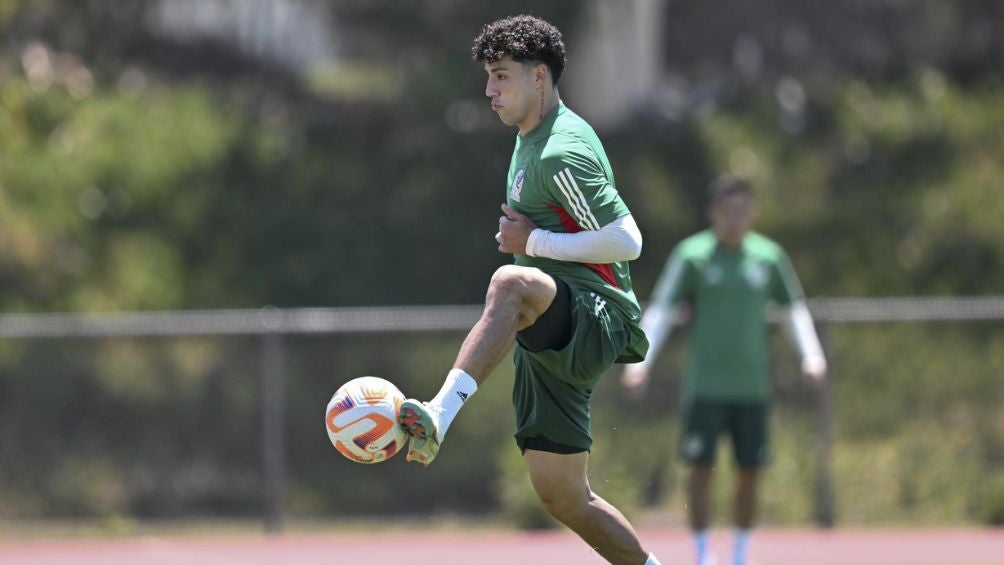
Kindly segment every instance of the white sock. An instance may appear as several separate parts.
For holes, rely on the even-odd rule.
[[[648,553],[648,558],[644,565],[661,565],[661,563],[652,553]]]
[[[750,533],[748,529],[737,529],[735,533],[735,538],[733,556],[733,565],[746,565],[746,559],[747,547]]]
[[[478,386],[476,381],[468,374],[462,370],[454,368],[448,374],[440,391],[429,403],[439,414],[438,431],[439,441],[443,439],[452,422],[465,403],[477,390]]]
[[[709,532],[706,528],[705,530],[699,530],[694,532],[695,548],[698,564],[702,564],[707,563],[708,553]]]

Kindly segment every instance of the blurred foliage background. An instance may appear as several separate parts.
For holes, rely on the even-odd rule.
[[[562,95],[571,108],[590,107],[595,58],[576,56],[590,46],[599,3],[574,1],[469,3],[456,0],[226,1],[0,0],[0,309],[3,313],[479,303],[492,270],[508,261],[492,242],[514,132],[497,122],[483,98],[483,71],[468,55],[481,24],[511,13],[534,12],[563,28],[571,56]],[[633,265],[636,288],[644,301],[674,243],[704,226],[705,185],[726,169],[751,177],[760,193],[760,229],[786,246],[810,296],[994,295],[1004,288],[1004,79],[1004,8],[995,0],[704,2],[658,3],[657,80],[615,121],[596,120],[621,190],[646,236],[643,256]],[[248,517],[260,513],[258,342],[245,338],[0,342],[0,519]],[[1004,330],[1000,323],[918,324],[826,328],[836,390],[835,486],[840,523],[1004,523]],[[505,363],[451,430],[450,441],[434,468],[417,470],[397,460],[374,467],[353,466],[329,448],[321,424],[322,407],[339,383],[362,374],[386,375],[411,396],[433,395],[463,336],[446,334],[288,338],[289,513],[304,518],[406,515],[413,511],[503,516],[527,528],[550,524],[537,507],[510,436],[510,366]],[[681,338],[659,360],[660,381],[643,404],[631,404],[609,378],[595,395],[592,480],[597,491],[632,512],[648,506],[680,521],[682,468],[674,456],[679,382],[685,349]],[[792,349],[779,337],[772,343],[776,368],[775,462],[766,479],[764,512],[767,522],[796,525],[812,518],[814,396],[797,380]],[[729,473],[719,473],[717,516],[727,524]]]

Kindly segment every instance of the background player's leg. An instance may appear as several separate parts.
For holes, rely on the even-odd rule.
[[[454,366],[471,375],[481,385],[513,347],[517,332],[530,326],[545,312],[555,296],[557,288],[554,279],[537,269],[508,265],[497,270],[493,276],[487,292],[485,308],[479,320],[471,330],[462,345]]]
[[[768,429],[768,408],[766,403],[744,403],[730,407],[730,432],[732,436],[735,460],[738,468],[734,506],[735,540],[733,555],[733,565],[745,565],[750,532],[754,524],[757,504],[757,491],[760,466],[766,463]]]
[[[742,565],[746,563],[746,556],[749,533],[754,524],[756,508],[758,469],[742,469],[738,470],[738,481],[735,501],[734,516],[736,528],[736,536],[733,557],[733,565]]]
[[[710,485],[712,477],[712,470],[711,466],[695,465],[691,469],[688,487],[689,517],[691,528],[695,531],[703,531],[708,529],[710,521]]]
[[[645,564],[649,556],[642,548],[635,531],[623,514],[603,499],[590,490],[586,473],[588,452],[567,455],[527,449],[524,454],[533,486],[546,510],[576,533],[602,556],[613,564],[640,565]]]
[[[695,551],[698,563],[703,565],[709,561],[710,491],[714,462],[716,457],[717,439],[725,424],[725,411],[722,403],[698,399],[692,399],[684,405],[684,433],[681,445],[681,454],[691,464],[688,485],[688,514],[690,525],[694,535]]]
[[[752,528],[755,519],[756,505],[756,496],[758,473],[757,469],[740,469],[738,472],[738,481],[735,500],[734,516],[736,528],[746,530]]]
[[[694,535],[695,553],[699,564],[705,563],[709,557],[710,494],[710,487],[712,476],[712,467],[708,465],[692,465],[688,486],[688,516],[691,529]]]

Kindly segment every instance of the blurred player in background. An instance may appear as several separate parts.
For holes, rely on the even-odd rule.
[[[683,240],[673,251],[657,283],[642,323],[652,347],[645,361],[628,366],[621,380],[631,393],[639,397],[647,386],[651,364],[671,334],[674,313],[687,309],[673,307],[684,302],[689,308],[691,322],[691,343],[683,389],[683,435],[679,450],[691,467],[689,486],[689,521],[694,532],[698,565],[708,564],[709,490],[718,437],[724,432],[730,435],[739,476],[734,509],[736,530],[733,565],[745,565],[749,532],[754,523],[758,472],[768,460],[768,433],[770,382],[768,375],[766,305],[772,301],[786,308],[791,333],[801,353],[803,375],[816,384],[825,378],[826,362],[798,280],[785,252],[778,244],[750,230],[756,217],[756,205],[752,188],[746,181],[726,174],[711,183],[709,214],[711,228]]]
[[[495,238],[500,252],[514,254],[515,263],[496,270],[489,285],[483,314],[468,335],[439,393],[428,403],[408,399],[400,410],[401,425],[411,436],[408,460],[429,464],[434,459],[457,412],[515,344],[515,377],[513,398],[516,415],[516,441],[523,454],[534,487],[547,511],[575,532],[609,562],[629,565],[658,564],[657,558],[645,552],[626,517],[590,489],[586,472],[591,440],[589,410],[591,394],[600,377],[614,362],[636,362],[642,360],[649,345],[640,327],[640,309],[632,290],[627,262],[639,256],[642,236],[614,184],[613,173],[602,146],[591,127],[562,103],[557,86],[566,61],[560,32],[548,22],[529,16],[515,16],[488,24],[474,42],[473,57],[488,73],[486,93],[502,122],[519,129],[508,175],[506,201]]]

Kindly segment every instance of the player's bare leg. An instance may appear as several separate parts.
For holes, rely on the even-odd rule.
[[[733,555],[733,565],[742,565],[746,563],[746,554],[749,532],[753,526],[756,512],[756,494],[758,475],[757,469],[739,469],[738,474],[738,480],[734,510],[735,514],[736,536]]]
[[[691,470],[688,488],[689,518],[692,531],[703,531],[709,527],[710,519],[710,503],[709,496],[712,473],[712,468],[707,466],[694,466]]]
[[[758,473],[756,469],[740,469],[738,472],[738,481],[735,502],[735,524],[737,528],[747,530],[753,527],[756,510],[756,492]]]
[[[407,460],[429,464],[436,456],[450,424],[465,402],[488,377],[513,347],[517,332],[530,326],[547,310],[556,295],[557,287],[553,278],[538,269],[506,264],[495,272],[488,287],[484,312],[464,341],[451,372],[439,393],[433,400],[427,403],[409,398],[401,407],[399,418],[401,426],[411,437]]]
[[[698,564],[703,565],[709,558],[708,544],[710,519],[710,486],[712,478],[712,467],[696,465],[691,468],[688,490],[688,515],[691,528],[695,536],[695,551]]]
[[[611,563],[618,565],[642,565],[655,560],[643,550],[635,531],[623,514],[591,490],[586,475],[588,452],[566,455],[528,449],[523,453],[533,486],[547,512],[570,528],[603,557]]]
[[[535,268],[506,265],[497,270],[491,279],[486,298],[486,305],[481,317],[469,333],[460,350],[454,366],[468,372],[481,385],[511,350],[515,342],[517,332],[531,326],[547,309],[553,301],[557,291],[556,283],[552,277]]]

